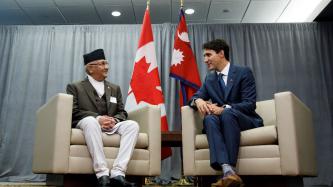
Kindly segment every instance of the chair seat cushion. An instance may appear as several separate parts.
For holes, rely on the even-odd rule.
[[[118,134],[106,135],[108,134],[103,133],[102,138],[104,147],[119,147],[120,143],[120,135]],[[82,130],[73,128],[71,134],[71,145],[86,145],[86,144]],[[148,147],[148,137],[147,133],[139,133],[139,134],[135,148],[144,149]]]
[[[277,144],[277,135],[276,126],[272,125],[268,126],[265,126],[244,131],[241,132],[241,136],[240,145],[243,146],[264,145]],[[200,135],[196,135],[195,143],[196,149],[204,149],[208,148],[208,143],[207,139],[206,134],[198,134]]]
[[[243,146],[239,148],[238,158],[243,158],[241,159],[249,158],[247,159],[256,158],[278,158],[280,157],[279,146],[277,145],[258,145],[256,146]],[[195,160],[210,160],[209,149],[201,149],[195,151]]]

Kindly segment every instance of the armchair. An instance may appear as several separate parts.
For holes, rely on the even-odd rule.
[[[264,119],[264,126],[257,128],[248,130],[241,132],[241,139],[237,164],[236,168],[239,175],[264,175],[297,176],[315,176],[317,173],[315,157],[315,146],[312,119],[312,114],[309,108],[302,103],[295,95],[290,92],[283,92],[274,94],[274,99],[257,102],[257,107],[256,112]],[[184,175],[194,176],[215,175],[221,175],[221,172],[213,170],[210,166],[208,143],[206,135],[201,133],[202,127],[202,120],[197,111],[185,105],[182,109],[182,123],[183,161]]]
[[[73,96],[66,94],[59,93],[53,97],[37,111],[37,122],[35,134],[35,140],[33,162],[33,173],[56,174],[93,174],[92,162],[81,129],[71,129]],[[139,176],[155,176],[160,175],[161,153],[160,112],[160,108],[155,106],[147,106],[138,110],[129,113],[129,118],[138,122],[140,127],[140,131],[133,155],[128,165],[127,174]],[[118,134],[110,135],[103,134],[104,150],[109,167],[112,167],[113,162],[118,152],[120,141],[120,137]]]

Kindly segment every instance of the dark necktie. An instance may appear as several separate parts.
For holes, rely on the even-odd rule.
[[[226,87],[225,83],[223,79],[224,74],[222,73],[221,72],[218,76],[219,83],[223,91],[224,94]]]

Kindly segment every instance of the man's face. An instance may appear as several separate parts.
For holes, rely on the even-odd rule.
[[[88,63],[87,65],[89,69],[90,75],[91,76],[96,80],[98,81],[102,81],[105,80],[108,74],[108,62],[106,60],[100,59],[102,60],[98,60]]]
[[[204,49],[204,54],[203,52],[204,58],[204,62],[206,63],[209,70],[215,70],[222,71],[220,70],[219,70],[221,66],[223,57],[223,51],[217,53],[213,50],[209,49]]]

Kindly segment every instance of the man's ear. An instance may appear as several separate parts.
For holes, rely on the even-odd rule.
[[[89,66],[88,70],[90,74],[90,75],[94,72],[92,68],[90,67]]]
[[[217,54],[221,57],[224,58],[225,56],[224,55],[224,51],[223,50],[219,50],[221,51]]]
[[[91,67],[90,66],[86,66],[86,71],[90,76],[93,72],[93,71]]]

